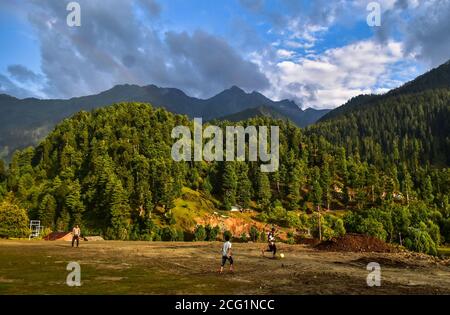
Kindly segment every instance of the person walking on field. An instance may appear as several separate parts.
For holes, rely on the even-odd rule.
[[[273,226],[271,230],[268,234],[268,248],[264,251],[263,249],[262,254],[263,257],[265,253],[266,252],[272,252],[273,254],[273,258],[277,257],[276,256],[276,252],[277,250],[275,242],[276,241],[275,234],[275,229]]]
[[[81,235],[81,231],[78,224],[73,228],[72,235],[73,233],[72,242],[72,247],[74,247],[74,244],[76,240],[76,246],[79,247],[79,239]]]
[[[222,262],[220,270],[220,273],[223,273],[223,270],[227,260],[230,262],[230,272],[233,272],[233,262],[232,253],[231,249],[232,245],[230,241],[230,237],[229,235],[225,235],[225,241],[223,245],[222,252]]]

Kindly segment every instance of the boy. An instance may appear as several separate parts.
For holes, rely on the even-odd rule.
[[[77,225],[73,228],[72,235],[73,233],[72,242],[72,247],[74,247],[75,240],[76,242],[77,247],[79,247],[79,240],[81,233],[81,229],[80,231],[79,225]]]
[[[229,260],[230,264],[230,272],[233,272],[233,261],[231,249],[232,245],[230,241],[230,237],[229,235],[225,235],[225,241],[223,245],[222,252],[222,262],[220,270],[220,273],[223,273],[223,271],[226,261]]]
[[[268,234],[268,250],[267,248],[266,252],[272,252],[273,254],[273,258],[277,257],[276,256],[276,252],[277,250],[275,242],[275,229],[273,226],[271,230]],[[265,251],[263,249],[262,254],[264,256]]]

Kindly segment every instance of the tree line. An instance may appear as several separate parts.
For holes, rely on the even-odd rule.
[[[174,162],[170,154],[173,141],[171,133],[173,127],[181,125],[193,127],[192,122],[185,116],[172,114],[163,109],[140,103],[121,103],[90,112],[81,112],[63,121],[36,147],[16,152],[8,168],[0,164],[0,193],[5,202],[17,204],[26,211],[29,218],[41,220],[42,224],[55,230],[67,230],[75,224],[81,224],[89,233],[101,234],[110,239],[162,239],[163,232],[170,235],[171,221],[157,224],[155,208],[169,214],[175,199],[181,197],[183,187],[188,187],[220,201],[222,210],[229,210],[233,204],[259,211],[258,220],[301,230],[308,229],[314,235],[321,233],[326,238],[342,235],[346,230],[373,235],[388,241],[399,242],[414,249],[432,253],[439,243],[450,239],[450,217],[448,199],[450,188],[450,169],[424,163],[425,151],[410,152],[404,151],[417,139],[411,136],[404,146],[394,138],[386,147],[394,149],[391,154],[384,153],[383,142],[378,143],[375,130],[381,126],[376,124],[371,135],[363,137],[353,134],[331,136],[340,126],[355,123],[353,116],[340,125],[325,122],[305,131],[286,121],[263,117],[253,118],[236,124],[245,126],[280,126],[280,167],[276,173],[262,173],[258,162]],[[406,221],[400,224],[396,221],[398,212],[405,213]],[[332,210],[350,211],[342,218],[336,216]],[[230,122],[214,122],[224,129]],[[430,152],[440,144],[429,145]],[[368,147],[373,148],[370,154],[363,150]],[[424,247],[418,243],[432,244]]]

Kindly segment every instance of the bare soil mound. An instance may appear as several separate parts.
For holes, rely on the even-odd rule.
[[[53,232],[48,235],[44,237],[44,240],[51,241],[61,240],[66,241],[71,241],[72,239],[72,233],[70,232]]]
[[[366,252],[389,253],[398,252],[398,249],[391,245],[381,240],[374,237],[364,235],[354,234],[346,234],[345,236],[327,241],[322,242],[314,247],[317,249],[326,251],[343,252]]]

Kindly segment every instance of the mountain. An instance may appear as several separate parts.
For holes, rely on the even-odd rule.
[[[372,94],[368,95],[360,95],[351,99],[345,104],[329,112],[321,117],[318,121],[323,121],[335,118],[349,113],[355,110],[359,110],[395,96],[413,94],[422,92],[433,89],[446,89],[450,88],[450,60],[438,67],[431,70],[411,81],[382,95],[376,95]]]
[[[383,95],[362,95],[352,99],[344,105],[330,112],[319,120],[319,122],[307,130],[308,134],[320,135],[333,144],[345,146],[348,153],[358,153],[358,157],[383,168],[397,171],[418,172],[418,165],[423,165],[444,168],[450,166],[450,61]]]
[[[73,114],[82,110],[87,111],[114,103],[125,102],[143,102],[150,103],[156,107],[162,107],[174,113],[183,114],[193,117],[202,117],[206,120],[222,117],[260,106],[271,107],[289,118],[301,128],[313,123],[329,110],[301,109],[293,102],[287,100],[273,101],[258,92],[247,93],[238,87],[234,86],[208,99],[201,99],[188,96],[183,91],[173,88],[164,88],[153,85],[144,86],[130,85],[116,85],[111,89],[98,94],[68,99],[51,99],[47,100],[32,98],[20,99],[4,94],[0,94],[0,158],[9,158],[14,150],[35,144],[52,130],[57,123]]]
[[[235,86],[234,86],[229,89],[222,92],[206,101],[202,112],[207,113],[205,117],[208,119],[218,118],[239,113],[248,109],[252,109],[263,106],[263,107],[275,109],[280,115],[287,117],[299,127],[305,127],[316,122],[322,116],[329,112],[329,109],[319,110],[309,108],[303,111],[295,102],[288,100],[274,101],[257,92],[247,93],[241,89]],[[217,106],[217,104],[226,104],[226,106]],[[248,112],[242,116],[250,114]],[[241,114],[236,115],[241,117]]]
[[[228,121],[232,122],[236,122],[246,120],[251,118],[260,117],[267,117],[275,119],[289,120],[289,118],[284,115],[274,108],[266,106],[261,106],[252,108],[233,114],[218,118],[218,120]]]

